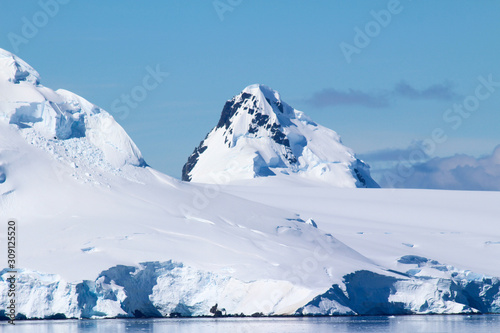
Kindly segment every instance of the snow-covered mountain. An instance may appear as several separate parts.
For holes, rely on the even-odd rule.
[[[263,85],[256,84],[247,87],[238,95],[227,101],[223,109],[218,123],[194,151],[182,169],[182,180],[205,183],[217,183],[261,177],[284,175],[298,177],[311,181],[323,181],[338,187],[379,187],[371,177],[368,165],[356,158],[352,150],[343,145],[337,133],[314,122],[302,112],[291,107],[281,99],[279,93]]]
[[[7,244],[6,219],[15,219],[17,231],[16,256],[16,309],[19,318],[80,318],[211,315],[210,310],[216,303],[229,314],[375,314],[500,312],[500,230],[498,226],[500,192],[475,192],[339,188],[325,182],[297,183],[282,177],[261,177],[239,185],[196,184],[176,180],[149,167],[130,138],[108,113],[72,93],[43,87],[35,70],[13,55],[2,50],[0,64],[0,214],[5,229],[0,232],[0,243]],[[10,271],[5,267],[0,273],[0,317],[6,316]]]
[[[115,169],[127,164],[144,167],[145,163],[139,150],[119,124],[106,112],[77,95],[62,89],[55,91],[41,85],[39,73],[18,57],[0,48],[0,122],[17,126],[18,132],[34,145],[42,149],[55,151],[61,159],[78,166],[79,163],[87,164],[97,168]]]

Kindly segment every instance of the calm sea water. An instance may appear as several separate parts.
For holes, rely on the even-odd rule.
[[[485,333],[500,332],[500,315],[484,315],[464,316],[454,315],[442,316],[437,315],[433,316],[347,317],[291,318],[221,318],[217,319],[205,318],[181,319],[126,319],[92,320],[33,321],[18,321],[15,327],[4,322],[0,323],[0,332],[39,333],[88,333],[149,332],[157,333],[162,332],[177,333],[198,332],[237,333],[264,332],[283,333],[306,332],[322,333],[329,332],[371,332],[413,332],[464,332]]]

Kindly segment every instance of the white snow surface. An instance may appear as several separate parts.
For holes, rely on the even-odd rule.
[[[0,213],[5,227],[7,219],[15,219],[17,229],[18,311],[30,318],[48,318],[60,313],[68,317],[165,316],[174,313],[185,315],[210,315],[210,308],[216,303],[228,313],[301,314],[440,313],[500,312],[500,263],[499,192],[363,189],[355,188],[353,179],[347,188],[338,188],[329,182],[309,180],[305,177],[264,177],[235,181],[225,185],[186,183],[167,176],[147,166],[136,146],[109,114],[81,98],[66,91],[53,91],[40,85],[38,73],[7,51],[0,51]],[[7,305],[8,269],[0,271],[0,304]],[[342,163],[351,163],[355,157],[346,153]],[[0,242],[6,244],[6,232],[1,231]]]
[[[340,137],[337,133],[316,123],[301,111],[294,109],[282,100],[278,92],[264,85],[255,84],[245,88],[241,93],[227,102],[223,109],[219,123],[207,136],[193,154],[197,162],[189,161],[184,171],[183,179],[203,183],[226,183],[239,180],[273,176],[287,179],[294,178],[325,182],[335,187],[379,187],[371,177],[368,165],[356,158],[354,152],[342,144]]]
[[[58,157],[73,162],[74,156],[82,153],[92,156],[76,156],[78,161],[90,162],[93,157],[92,163],[98,169],[120,168],[124,165],[144,165],[145,163],[139,150],[120,125],[115,121],[111,115],[81,97],[62,89],[55,91],[41,85],[39,74],[30,66],[14,55],[0,48],[0,122],[7,124],[15,125],[23,136],[34,145],[40,148],[48,150],[58,150]],[[80,150],[79,146],[86,146]]]

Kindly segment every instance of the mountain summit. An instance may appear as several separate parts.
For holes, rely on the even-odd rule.
[[[238,95],[227,101],[223,109],[218,123],[194,151],[183,168],[182,180],[206,183],[214,183],[271,176],[290,176],[326,182],[338,187],[378,187],[377,183],[371,178],[368,165],[356,158],[353,151],[343,145],[337,133],[314,122],[302,112],[295,109],[283,101],[278,92],[264,85],[256,84],[247,87]]]

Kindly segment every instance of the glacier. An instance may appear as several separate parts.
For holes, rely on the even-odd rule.
[[[342,284],[335,284],[325,292],[315,297],[306,304],[298,308],[297,298],[311,297],[310,290],[282,280],[262,280],[245,282],[227,275],[221,275],[195,269],[176,262],[147,262],[134,266],[118,265],[100,273],[94,281],[85,280],[79,283],[68,283],[56,275],[23,270],[18,273],[18,313],[20,318],[45,319],[65,318],[176,317],[208,316],[212,307],[217,304],[227,315],[241,316],[246,315],[373,315],[498,313],[500,309],[500,279],[451,268],[451,277],[419,276],[392,271],[382,274],[366,270],[356,271],[344,276]],[[7,302],[5,284],[0,284],[0,299],[3,304]],[[5,281],[9,273],[5,270],[0,273],[1,281]],[[416,256],[405,256],[400,262],[409,258],[423,258]],[[5,317],[5,310],[0,310],[0,317]],[[434,262],[425,258],[423,262]]]
[[[0,49],[0,211],[3,220],[14,219],[18,227],[17,262],[17,313],[19,319],[209,316],[215,304],[227,315],[349,315],[382,314],[499,313],[500,235],[498,224],[500,192],[410,190],[365,188],[352,169],[358,162],[353,152],[341,144],[334,132],[314,123],[303,114],[286,105],[275,92],[261,85],[251,86],[232,100],[260,105],[259,112],[268,114],[290,143],[286,146],[269,137],[272,124],[264,122],[249,135],[247,126],[255,117],[226,118],[208,139],[205,154],[218,154],[218,136],[226,130],[244,135],[226,138],[251,144],[250,153],[220,150],[222,156],[242,156],[239,163],[249,172],[244,175],[224,170],[212,182],[195,181],[208,165],[191,168],[192,182],[179,181],[150,167],[128,135],[109,113],[71,92],[43,87],[41,77],[33,68],[13,54]],[[294,149],[308,146],[316,157],[323,155],[327,163],[332,151],[303,141],[295,131],[300,126],[310,129],[320,143],[333,143],[342,161],[322,179],[309,172],[315,168],[306,155],[297,153]],[[2,265],[0,276],[0,314],[5,320],[9,270]],[[298,160],[294,167],[283,159],[290,150]],[[256,168],[279,175],[254,177]],[[1,231],[0,241],[6,244],[6,233]],[[297,126],[283,126],[288,120]],[[263,159],[255,161],[256,151]],[[258,97],[243,98],[243,93]]]

